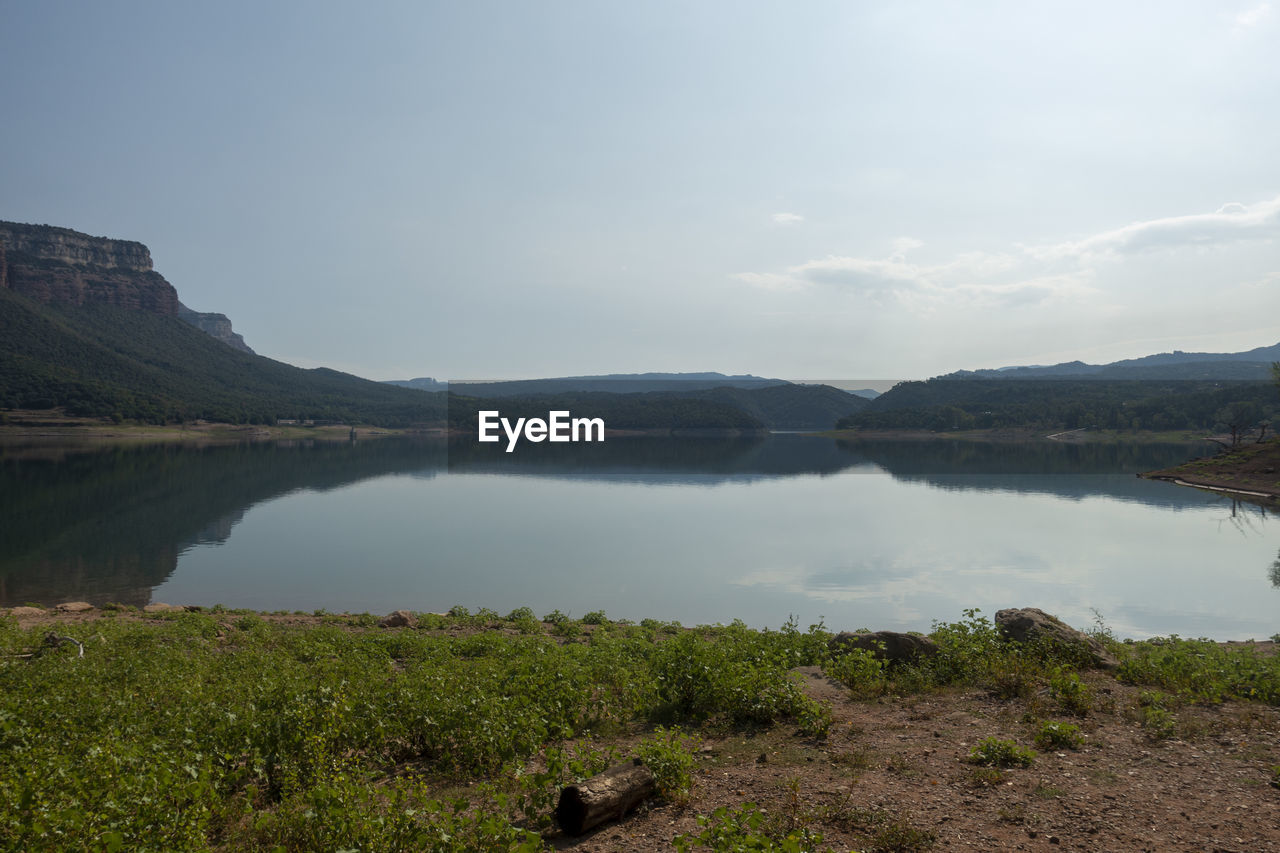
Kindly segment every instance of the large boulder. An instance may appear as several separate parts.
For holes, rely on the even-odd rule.
[[[88,611],[94,609],[93,605],[87,602],[81,601],[66,602],[56,605],[56,610],[67,613],[82,612]]]
[[[407,627],[412,628],[416,627],[416,619],[410,611],[402,610],[396,610],[386,616],[379,622],[379,626],[384,628],[403,627]]]
[[[906,662],[934,655],[938,652],[938,647],[932,640],[921,635],[886,631],[874,632],[840,632],[829,641],[829,649],[834,653],[856,649],[868,651],[878,658],[891,663]]]
[[[155,613],[178,612],[186,611],[186,607],[179,605],[173,605],[161,602],[155,602],[143,606],[143,612],[150,614]]]
[[[1113,669],[1120,663],[1095,639],[1037,608],[1011,608],[998,611],[995,616],[995,625],[1004,637],[1015,642],[1027,643],[1041,641],[1079,649],[1096,668]]]

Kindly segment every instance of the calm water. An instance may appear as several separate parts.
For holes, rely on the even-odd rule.
[[[520,605],[578,615],[603,608],[611,617],[676,619],[688,624],[732,621],[776,627],[794,613],[802,627],[821,618],[832,628],[928,629],[933,620],[955,620],[969,607],[1039,606],[1085,628],[1099,615],[1121,636],[1266,637],[1280,630],[1280,590],[1275,584],[1280,521],[1261,508],[1179,486],[1136,479],[1135,473],[1184,461],[1197,451],[1185,446],[948,443],[840,443],[816,437],[781,435],[763,439],[615,439],[592,447],[524,445],[517,452],[417,441],[111,449],[95,453],[0,447],[0,605],[80,599],[141,605],[154,601],[268,609],[353,611],[444,610],[455,604],[506,612]]]

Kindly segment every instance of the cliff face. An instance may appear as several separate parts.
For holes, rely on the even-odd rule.
[[[178,318],[236,349],[252,354],[256,354],[244,341],[241,335],[233,331],[231,322],[227,316],[221,313],[203,312],[196,312],[179,302],[178,307]]]
[[[79,305],[90,303],[107,304],[169,316],[178,315],[177,290],[153,269],[149,250],[142,243],[94,237],[63,228],[0,221],[0,286],[42,302],[55,302]]]

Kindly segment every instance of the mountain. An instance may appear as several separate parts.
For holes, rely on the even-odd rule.
[[[74,415],[107,416],[158,423],[196,419],[240,423],[270,423],[283,417],[396,426],[444,421],[444,395],[402,389],[325,368],[304,369],[231,348],[177,318],[105,304],[68,305],[56,303],[42,304],[10,291],[0,290],[0,408],[42,409],[62,406]]]
[[[0,289],[27,297],[37,302],[80,306],[88,304],[107,305],[173,317],[178,314],[179,304],[176,290],[153,268],[149,250],[142,243],[94,237],[60,227],[0,222]]]
[[[1280,402],[1273,382],[1219,380],[1118,380],[1058,377],[1015,381],[981,378],[954,379],[941,377],[922,382],[902,382],[869,404],[866,409],[841,420],[837,428],[888,430],[1030,429],[1051,432],[1074,430],[1215,430],[1236,418],[1252,424],[1280,419]]]
[[[534,394],[551,394],[571,392],[585,392],[636,393],[662,391],[678,393],[724,387],[755,388],[789,384],[784,380],[763,378],[750,375],[726,375],[714,372],[662,373],[616,374],[486,382],[451,382],[449,387],[453,392],[472,397],[510,397]]]
[[[743,430],[829,430],[839,418],[861,411],[871,404],[866,400],[828,386],[803,386],[788,384],[755,388],[720,387],[696,390],[625,393],[614,391],[580,391],[483,398],[450,395],[450,423],[459,430],[474,430],[479,409],[499,410],[505,418],[544,416],[548,410],[568,410],[574,414],[603,418],[608,429],[686,429],[709,428]]]
[[[233,329],[230,321],[224,314],[196,312],[181,303],[173,286],[154,270],[149,249],[139,242],[96,237],[60,227],[0,221],[0,287],[42,303],[111,305],[169,316],[175,316],[228,345],[249,353],[253,352]]]
[[[234,332],[231,322],[224,314],[207,312],[196,312],[179,302],[178,311],[178,318],[222,342],[236,349],[252,354],[255,352],[245,342],[242,336]]]
[[[408,380],[384,380],[385,384],[431,392],[447,391],[449,387],[449,382],[438,381],[431,377],[420,377]]]
[[[732,405],[758,419],[772,430],[823,430],[832,428],[837,420],[864,410],[870,406],[870,402],[864,398],[827,385],[803,385],[782,384],[753,388],[719,387],[702,391],[688,391],[685,395]]]
[[[2,222],[0,226],[0,409],[65,407],[70,414],[133,419],[158,423],[196,419],[243,423],[269,423],[282,418],[323,420],[397,426],[445,420],[444,394],[426,395],[323,368],[306,370],[252,354],[221,316],[184,311],[174,287],[153,269],[149,250],[142,243],[94,237],[63,228]],[[230,339],[225,343],[196,326],[200,323]]]
[[[1271,365],[1280,360],[1280,343],[1236,353],[1191,353],[1179,351],[1157,354],[1099,365],[1073,361],[1050,366],[1021,366],[969,371],[961,370],[938,378],[949,379],[1055,379],[1138,380],[1142,379],[1165,380],[1263,380],[1271,378]]]

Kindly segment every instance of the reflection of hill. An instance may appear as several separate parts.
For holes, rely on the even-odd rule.
[[[102,451],[41,458],[6,449],[0,461],[0,529],[0,604],[47,603],[77,598],[100,604],[110,601],[139,605],[148,602],[151,588],[170,576],[181,552],[192,545],[224,541],[239,518],[254,504],[297,490],[327,490],[372,477],[414,470],[444,468],[444,443],[387,440],[356,443],[295,443],[194,447],[115,447]]]
[[[1180,463],[1208,451],[1200,444],[1152,444],[1024,442],[926,441],[880,441],[839,442],[899,480],[925,482],[936,487],[953,490],[1004,491],[1050,494],[1071,499],[1100,496],[1164,506],[1203,505],[1206,495],[1185,488],[1152,488],[1150,481],[1139,480],[1136,474]]]
[[[521,444],[510,454],[501,443],[480,445],[470,440],[451,442],[449,452],[450,473],[479,473],[581,480],[635,481],[653,484],[710,485],[728,481],[747,481],[773,477],[834,474],[856,466],[871,467],[871,463],[826,438],[794,435],[738,437],[652,437],[612,438],[598,444]]]
[[[669,438],[612,438],[600,444],[522,444],[508,455],[502,445],[389,439],[353,444],[254,444],[206,447],[115,447],[94,452],[46,454],[0,450],[0,605],[83,599],[99,604],[114,601],[139,605],[148,602],[151,589],[170,577],[183,550],[226,541],[238,520],[256,504],[296,491],[333,489],[374,477],[397,475],[430,478],[445,472],[624,483],[702,485],[863,472],[949,489],[1042,493],[1073,499],[1100,496],[1170,507],[1200,505],[1213,499],[1193,490],[1136,478],[1136,472],[1169,467],[1194,455],[1194,448],[1151,445],[987,444],[976,442],[837,442],[813,436],[777,435],[769,437]]]

